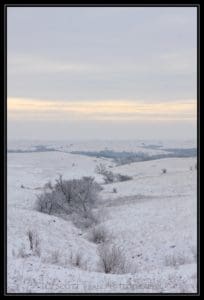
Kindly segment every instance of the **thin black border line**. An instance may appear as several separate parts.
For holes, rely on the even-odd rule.
[[[4,289],[6,286],[6,292],[7,290],[7,7],[4,6],[4,72],[5,76],[4,85],[4,135],[5,133],[4,140],[4,159],[6,163],[4,166],[4,222],[6,229],[6,234],[4,231],[4,267],[5,271],[4,280]]]
[[[200,5],[199,3],[191,4],[171,4],[173,3],[165,4],[122,4],[79,4],[45,4],[38,4],[32,3],[34,4],[5,4],[5,6],[10,7],[157,7],[181,7],[200,7]]]
[[[197,9],[197,288],[197,292],[200,293],[200,251],[199,252],[200,248],[200,5]]]
[[[76,7],[143,7],[197,7],[197,251],[200,250],[200,181],[200,4],[198,3],[196,4],[127,4],[96,4],[98,5],[90,4],[30,4],[4,4],[4,9],[4,72],[6,80],[4,82],[4,135],[4,145],[6,146],[4,149],[4,155],[6,163],[6,167],[4,167],[4,189],[5,187],[4,196],[4,219],[6,226],[6,235],[4,231],[4,252],[4,268],[5,272],[4,283],[4,295],[20,296],[25,296],[29,295],[34,296],[38,296],[42,295],[47,296],[64,296],[71,295],[75,296],[80,295],[92,295],[90,296],[99,295],[122,296],[126,295],[131,296],[139,295],[144,296],[149,296],[153,295],[162,296],[184,296],[192,295],[200,296],[200,252],[198,251],[197,258],[197,293],[8,293],[7,290],[7,7]]]

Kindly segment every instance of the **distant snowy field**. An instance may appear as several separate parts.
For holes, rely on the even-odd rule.
[[[149,151],[149,153],[156,153],[152,149],[146,150],[146,146],[157,145],[155,146],[162,147],[157,149],[162,152],[162,148],[193,148],[196,147],[196,140],[133,140],[93,140],[87,141],[71,140],[67,141],[63,140],[55,141],[30,140],[18,140],[12,139],[14,140],[8,140],[8,150],[15,149],[22,149],[26,150],[33,149],[37,145],[46,145],[50,147],[53,147],[57,149],[68,151],[82,151],[80,150],[93,151],[109,150],[118,151]]]
[[[76,154],[66,153],[72,151],[100,151],[106,149],[117,151],[147,151],[151,155],[165,148],[191,148],[196,147],[196,141],[120,141],[68,142],[10,141],[7,149],[17,149],[32,150],[37,145],[47,145],[64,151],[20,153],[8,153],[8,189],[7,193],[8,223],[8,292],[30,292],[69,293],[88,292],[111,293],[120,292],[129,293],[174,292],[179,293],[196,292],[197,286],[196,244],[197,210],[197,183],[196,157],[180,158],[167,158],[133,163],[117,166],[111,159],[91,157]],[[100,270],[99,265],[98,245],[88,240],[89,232],[75,227],[71,221],[36,211],[36,195],[41,192],[40,188],[48,181],[54,182],[58,174],[62,174],[64,179],[80,178],[84,176],[94,176],[97,182],[101,183],[104,189],[100,192],[101,196],[95,211],[99,216],[100,222],[110,234],[114,243],[124,249],[131,268],[127,274],[105,274]],[[95,172],[95,166],[102,163],[112,172],[133,176],[130,181],[103,184],[103,177]],[[39,236],[40,246],[40,256],[31,255],[29,248],[28,230],[35,230]],[[71,253],[80,253],[82,260],[80,268],[71,264],[69,258]],[[150,145],[162,146],[157,149],[145,147]],[[166,174],[162,174],[163,168],[167,170]]]

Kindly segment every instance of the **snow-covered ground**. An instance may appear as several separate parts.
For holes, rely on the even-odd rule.
[[[164,153],[163,148],[192,148],[196,147],[196,140],[165,140],[161,141],[155,140],[86,140],[82,141],[78,140],[71,140],[69,141],[65,140],[61,140],[57,142],[56,141],[28,140],[17,140],[13,139],[8,141],[8,149],[11,150],[21,149],[22,150],[34,150],[36,145],[45,145],[63,151],[100,151],[104,150],[121,151],[125,151],[134,152],[141,151],[145,153],[153,154],[157,154]],[[156,145],[155,149],[151,147]]]
[[[169,158],[132,163],[117,167],[111,159],[97,158],[60,152],[35,152],[33,153],[8,153],[8,258],[8,292],[35,292],[68,293],[91,292],[108,293],[123,292],[128,293],[177,292],[196,292],[197,284],[197,268],[196,261],[197,213],[196,158]],[[124,274],[105,274],[100,267],[99,246],[88,238],[90,229],[80,229],[74,226],[72,222],[53,215],[49,215],[36,211],[36,195],[41,192],[42,186],[50,180],[53,184],[59,173],[65,179],[80,178],[84,176],[94,176],[103,186],[95,211],[101,224],[106,230],[111,238],[112,243],[123,249],[129,267]],[[102,150],[106,149],[118,151],[136,151],[136,147],[142,147],[142,142],[123,143],[110,143],[101,141],[96,144],[83,142],[70,146],[76,150]],[[104,184],[103,177],[95,173],[95,168],[100,162],[113,172],[128,175],[133,178],[128,181]],[[29,230],[36,233],[39,244],[39,253],[35,255],[31,252],[28,235]],[[53,143],[49,145],[65,149],[65,145],[71,145]],[[16,149],[24,147],[28,150],[28,143],[16,145]],[[185,142],[182,147],[190,147],[194,144]],[[76,265],[76,255],[80,256],[80,264]],[[159,142],[166,147],[170,145],[164,142]],[[164,168],[168,171],[164,174],[161,172]],[[150,146],[156,142],[149,141]]]

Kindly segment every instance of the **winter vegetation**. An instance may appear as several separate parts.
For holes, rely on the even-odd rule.
[[[94,226],[91,231],[90,234],[90,236],[89,240],[97,244],[104,243],[108,241],[110,237],[110,236],[107,230],[104,226],[100,225],[98,226]]]
[[[95,292],[104,293],[195,293],[197,288],[197,222],[196,217],[197,213],[196,198],[197,166],[196,157],[170,157],[161,159],[132,162],[128,164],[119,164],[111,158],[106,158],[77,154],[66,153],[62,151],[41,151],[37,152],[8,153],[8,292],[15,293],[49,293],[91,293]],[[149,147],[145,148],[151,157],[151,151],[161,151],[161,147],[156,147],[152,142],[153,148]],[[127,150],[127,144],[121,145],[120,153]],[[88,149],[94,146],[87,144]],[[50,145],[51,150],[56,146]],[[39,150],[46,149],[40,146]],[[177,148],[175,144],[173,149]]]
[[[129,273],[130,271],[130,269],[127,264],[124,251],[119,247],[113,244],[103,244],[99,249],[100,261],[102,268],[103,271],[107,274],[107,273],[118,274],[122,274]]]
[[[109,150],[95,151],[71,151],[72,154],[77,154],[89,156],[91,157],[106,158],[114,160],[117,165],[129,164],[134,162],[145,161],[156,159],[159,159],[169,157],[192,157],[197,155],[196,148],[187,148],[183,149],[179,148],[161,148],[161,146],[149,145],[147,145],[142,147],[153,150],[159,150],[153,155],[149,155],[149,153],[147,152],[142,151],[132,152],[123,151],[121,152]]]
[[[49,191],[45,191],[37,196],[37,210],[44,213],[56,215],[74,215],[76,219],[85,219],[87,223],[87,218],[90,222],[94,222],[94,218],[91,212],[94,205],[98,197],[98,193],[101,189],[100,185],[94,181],[94,178],[90,177],[83,177],[82,179],[64,180],[63,179],[61,174],[53,187],[50,182],[44,185],[44,188],[49,188]]]
[[[103,175],[104,181],[106,184],[116,182],[120,182],[130,180],[133,178],[131,176],[119,174],[115,174],[111,171],[107,170],[105,165],[103,164],[99,164],[101,165],[97,165],[95,171],[98,174]]]
[[[28,236],[30,247],[31,252],[35,255],[40,256],[41,253],[40,248],[40,242],[39,237],[36,231],[30,230],[28,230],[27,234]]]
[[[162,169],[162,174],[166,174],[167,173],[167,169],[165,168]]]

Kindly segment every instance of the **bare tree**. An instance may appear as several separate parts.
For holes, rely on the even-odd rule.
[[[107,171],[106,166],[104,164],[100,163],[100,164],[96,166],[95,171],[98,175],[99,174],[104,175]]]
[[[113,172],[107,170],[105,165],[101,163],[98,165],[97,165],[95,169],[96,173],[101,174],[99,175],[103,175],[104,179],[104,181],[106,184],[111,183],[115,181],[115,177],[113,173]]]
[[[132,178],[132,177],[125,175],[119,174],[115,174],[112,172],[106,169],[105,165],[104,164],[100,164],[98,165],[97,165],[95,170],[96,172],[97,173],[103,175],[104,179],[104,182],[107,184],[115,182],[125,181],[133,179]]]
[[[73,213],[81,215],[84,218],[91,218],[91,211],[94,205],[98,198],[98,194],[100,190],[100,184],[96,183],[93,177],[84,177],[81,179],[63,180],[61,174],[50,192],[44,192],[37,196],[38,201],[37,202],[38,206],[37,209],[42,212],[50,214],[64,214],[69,215]]]

